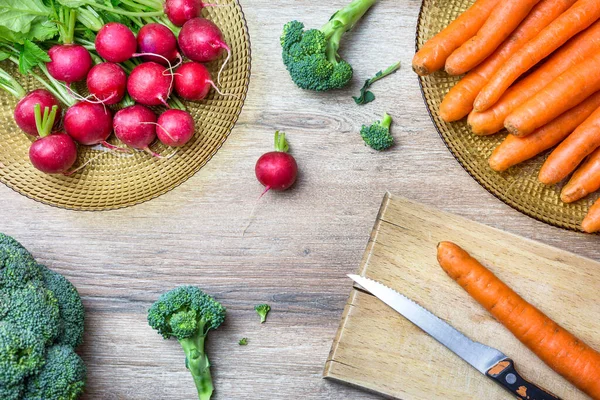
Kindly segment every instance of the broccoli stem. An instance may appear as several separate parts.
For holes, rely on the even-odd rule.
[[[387,129],[390,129],[392,122],[392,117],[386,112],[384,115],[382,120],[380,124]]]
[[[184,350],[186,357],[186,365],[192,375],[198,392],[199,400],[210,400],[213,390],[213,385],[210,370],[210,363],[204,349],[205,343],[205,336],[197,335],[192,337],[178,340]]]
[[[327,40],[327,47],[326,52],[328,60],[336,66],[340,58],[339,59],[338,51],[341,39],[345,33],[353,28],[354,26],[363,16],[378,0],[354,0],[347,6],[339,10],[333,15],[328,23],[324,25],[321,29]]]

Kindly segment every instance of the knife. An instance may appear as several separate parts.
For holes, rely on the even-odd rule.
[[[490,378],[519,399],[528,400],[560,400],[560,398],[526,380],[516,371],[513,360],[498,350],[470,339],[450,325],[408,298],[383,284],[368,278],[356,275],[347,275],[367,291],[389,306],[409,320],[483,374]]]

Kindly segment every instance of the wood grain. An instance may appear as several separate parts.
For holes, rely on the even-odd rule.
[[[355,68],[356,76],[350,88],[320,95],[296,89],[280,60],[279,35],[283,24],[298,17],[311,27],[320,27],[346,0],[319,2],[304,0],[241,0],[250,31],[253,58],[250,91],[239,121],[223,148],[198,174],[173,191],[147,203],[127,209],[98,213],[71,212],[39,204],[0,185],[0,230],[17,238],[41,261],[64,274],[81,290],[87,311],[86,338],[81,354],[91,370],[86,399],[193,400],[194,386],[183,364],[183,353],[175,341],[164,341],[146,325],[146,309],[163,292],[179,284],[197,284],[223,302],[230,310],[226,324],[208,340],[218,400],[337,399],[376,399],[381,397],[322,379],[322,371],[351,286],[345,275],[357,270],[385,190],[503,229],[584,255],[599,258],[598,237],[563,231],[532,220],[504,205],[474,182],[452,158],[431,123],[419,91],[417,78],[410,69],[420,0],[381,0],[349,35],[340,51]],[[242,235],[262,188],[254,178],[254,164],[261,154],[271,149],[274,129],[285,130],[302,174],[295,188],[285,193],[271,193],[259,201],[254,219],[246,234]],[[361,125],[380,117],[387,110],[395,119],[393,130],[398,144],[387,152],[375,153],[364,146],[358,133]],[[399,60],[404,65],[401,71],[372,87],[378,99],[360,108],[352,101],[367,77]],[[268,323],[260,325],[252,307],[259,302],[269,302],[273,308]],[[242,337],[249,337],[249,345],[241,348],[236,342]]]
[[[472,339],[496,348],[513,358],[518,369],[530,380],[565,399],[582,400],[588,398],[542,362],[443,272],[436,259],[436,246],[441,241],[455,242],[480,261],[524,298],[592,347],[600,349],[600,310],[596,288],[600,286],[600,263],[501,231],[397,197],[387,195],[384,200],[359,271],[361,275],[377,280],[399,291],[451,324]],[[398,399],[411,400],[441,399],[456,400],[467,398],[497,400],[509,397],[505,391],[373,296],[355,289],[350,296],[324,372],[325,377],[363,387]]]

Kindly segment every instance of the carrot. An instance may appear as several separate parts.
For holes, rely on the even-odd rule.
[[[413,70],[418,74],[422,76],[430,74],[443,68],[447,58],[452,52],[477,33],[477,32],[483,25],[499,0],[477,0],[473,5],[439,33],[425,43],[422,47],[415,55],[412,62]]]
[[[449,122],[460,120],[472,111],[475,98],[491,77],[517,50],[534,37],[545,27],[572,5],[577,0],[542,0],[535,6],[527,17],[519,26],[496,50],[492,55],[470,72],[455,85],[445,97],[440,106],[440,116],[444,121]]]
[[[600,231],[600,198],[590,208],[587,214],[582,223],[582,229],[588,233],[592,233]]]
[[[568,69],[586,59],[589,55],[600,51],[600,21],[598,21],[564,45],[543,64],[529,75],[511,87],[493,107],[481,113],[473,112],[469,115],[468,122],[475,134],[482,135],[488,135],[500,131],[504,126],[504,120],[512,111],[527,100]]]
[[[509,134],[505,139],[493,152],[489,160],[489,164],[493,170],[500,172],[529,159],[554,146],[561,142],[593,113],[600,105],[600,91],[577,106],[540,128],[530,135],[523,137],[519,137]]]
[[[585,197],[589,194],[594,192],[600,188],[600,148],[595,150],[577,170],[573,175],[567,184],[563,188],[561,192],[561,200],[566,203],[571,203]]]
[[[497,102],[505,91],[522,75],[539,62],[552,53],[572,37],[589,26],[600,18],[600,0],[580,0],[549,25],[511,57],[500,70],[498,70],[476,98],[474,109],[480,112],[489,108]]]
[[[504,0],[497,5],[484,24],[479,30],[476,35],[464,43],[450,55],[446,61],[445,68],[446,72],[451,75],[461,75],[469,71],[478,65],[494,52],[499,45],[510,35],[527,16],[539,0]]]
[[[595,399],[600,399],[600,354],[553,321],[534,306],[528,303],[509,287],[460,247],[450,242],[443,242],[438,245],[437,257],[442,269],[513,334],[518,339],[551,368],[588,395]]]

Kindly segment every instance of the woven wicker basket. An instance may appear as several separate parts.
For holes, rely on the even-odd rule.
[[[50,205],[77,210],[105,210],[126,207],[152,199],[174,188],[189,178],[205,165],[223,144],[234,126],[241,111],[248,88],[250,73],[250,47],[248,31],[241,7],[237,1],[228,7],[212,7],[205,9],[206,17],[215,22],[222,30],[226,41],[232,49],[232,57],[221,78],[223,92],[235,95],[226,97],[220,96],[213,91],[203,103],[186,103],[187,108],[196,121],[196,131],[193,139],[170,159],[156,159],[142,152],[136,152],[132,155],[122,155],[81,147],[76,166],[93,158],[91,162],[79,172],[71,176],[46,175],[34,169],[28,158],[28,149],[32,140],[19,130],[14,121],[12,114],[17,100],[5,92],[0,92],[0,181],[21,194]],[[24,88],[29,91],[39,86],[35,80],[21,77],[10,62],[1,62],[0,66],[18,77]],[[175,150],[155,143],[151,148],[160,154],[169,155]],[[224,57],[208,65],[215,80],[218,68],[224,60]],[[111,142],[120,143],[113,138]]]
[[[513,208],[533,218],[558,227],[579,231],[582,220],[598,195],[595,194],[572,204],[563,204],[560,199],[560,191],[563,185],[547,186],[538,181],[537,176],[543,162],[547,156],[547,152],[522,164],[513,167],[503,173],[497,173],[489,167],[488,160],[494,148],[501,143],[506,135],[506,131],[490,136],[477,136],[471,132],[465,120],[447,124],[439,116],[439,105],[450,88],[459,80],[455,77],[451,77],[444,72],[438,72],[428,76],[419,78],[423,96],[434,124],[448,148],[457,160],[474,179],[492,194]],[[473,0],[423,0],[417,26],[416,45],[419,49],[426,41],[446,26],[473,3]]]

